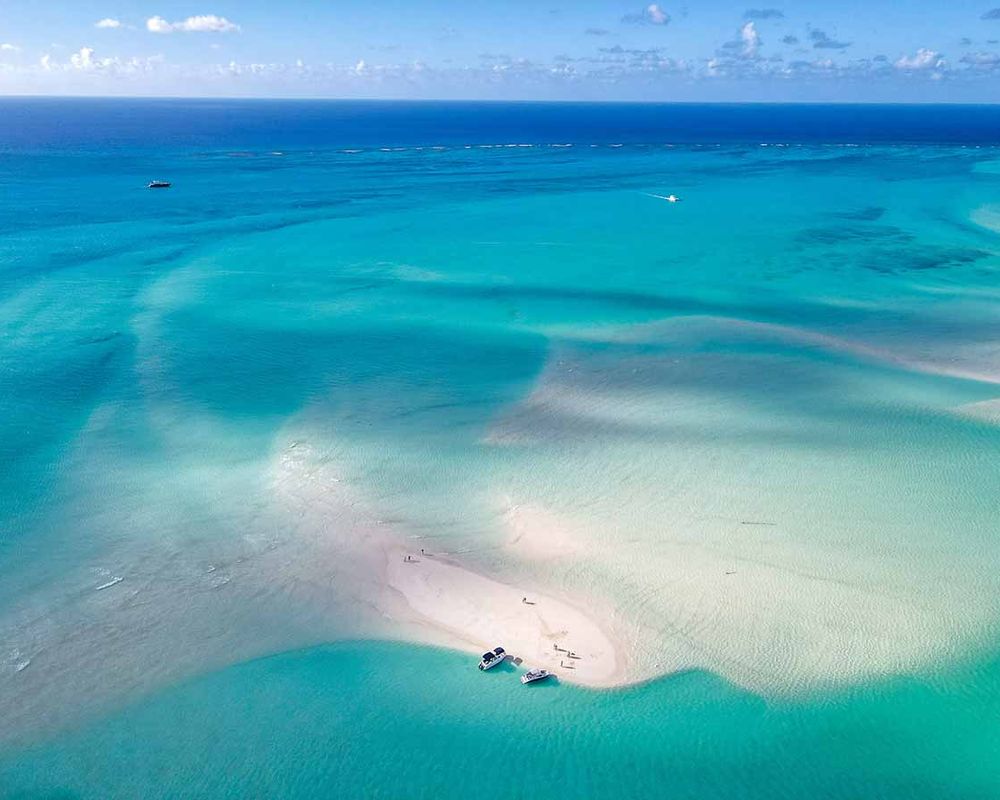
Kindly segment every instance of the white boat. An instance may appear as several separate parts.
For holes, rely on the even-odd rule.
[[[152,189],[157,189],[170,188],[172,183],[166,181],[155,180],[148,183],[147,188]]]
[[[498,647],[491,651],[484,653],[479,664],[479,670],[488,670],[501,663],[506,659],[506,651],[502,647]]]
[[[523,674],[520,679],[522,684],[527,684],[548,678],[552,673],[544,669],[532,669]]]
[[[671,203],[675,203],[680,202],[682,198],[674,194],[666,195],[657,194],[653,193],[645,193],[650,197],[663,200]]]

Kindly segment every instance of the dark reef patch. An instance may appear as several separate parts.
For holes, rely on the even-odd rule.
[[[837,245],[845,243],[882,242],[891,241],[901,243],[911,242],[915,239],[913,235],[902,229],[894,226],[867,224],[838,224],[804,229],[799,234],[797,238],[800,243],[808,245]]]
[[[885,214],[886,210],[884,207],[872,206],[852,211],[844,212],[834,215],[843,220],[874,222],[880,219]]]
[[[953,268],[972,264],[990,255],[988,252],[972,248],[960,247],[923,246],[910,248],[890,249],[874,249],[865,254],[857,263],[864,268],[883,273],[896,273]]]

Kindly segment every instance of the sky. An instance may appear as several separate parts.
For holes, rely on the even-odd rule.
[[[506,0],[284,0],[0,0],[0,95],[228,96],[468,99],[840,102],[1000,102],[1000,0],[839,0],[801,0],[754,5],[726,0],[644,2],[629,0]]]

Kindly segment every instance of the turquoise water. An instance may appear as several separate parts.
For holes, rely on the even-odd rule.
[[[967,667],[935,683],[903,678],[799,703],[769,703],[705,673],[688,672],[632,689],[598,693],[553,684],[522,687],[511,672],[477,673],[465,658],[443,651],[354,643],[291,653],[244,664],[187,683],[65,737],[56,745],[28,754],[19,765],[0,771],[13,797],[297,797],[465,797],[487,789],[520,798],[576,797],[767,798],[995,798],[1000,700],[997,662]]]
[[[53,128],[53,105],[27,105],[0,150],[0,797],[456,796],[494,785],[517,797],[587,796],[902,798],[999,796],[1000,396],[1000,151],[990,145],[991,112],[965,109],[968,142],[906,120],[868,142],[846,140],[828,108],[705,129],[695,109],[653,124],[636,109],[556,111],[441,109],[401,123],[392,107],[206,105],[183,109],[184,126],[155,106],[68,105],[60,112],[80,125]],[[523,690],[511,674],[480,676],[463,653],[380,642],[415,635],[379,604],[377,535],[449,551],[471,569],[574,599],[621,635],[635,687],[602,692],[560,684]],[[538,551],[512,546],[511,520],[526,509],[537,516]],[[141,188],[154,176],[175,182],[165,193]]]

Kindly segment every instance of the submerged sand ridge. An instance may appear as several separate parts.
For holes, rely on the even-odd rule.
[[[975,512],[977,475],[989,475],[989,454],[976,450],[980,432],[949,419],[955,398],[983,389],[908,373],[898,367],[843,360],[817,368],[795,334],[779,350],[771,342],[784,331],[769,328],[760,342],[748,337],[740,349],[687,351],[684,319],[648,330],[644,346],[595,347],[569,342],[556,346],[533,391],[493,423],[483,440],[520,465],[544,463],[530,474],[550,476],[542,487],[523,480],[517,495],[552,498],[546,513],[574,529],[580,555],[559,579],[608,594],[640,632],[631,654],[633,674],[702,666],[764,693],[783,693],[921,669],[949,658],[964,645],[990,635],[1000,594],[991,530]],[[694,335],[700,342],[731,333],[730,322],[698,319]],[[957,439],[953,454],[929,457],[926,442],[930,435]],[[953,546],[959,538],[981,540],[984,559],[973,559]],[[915,386],[939,408],[910,411]],[[648,347],[649,336],[658,336],[659,350]]]

